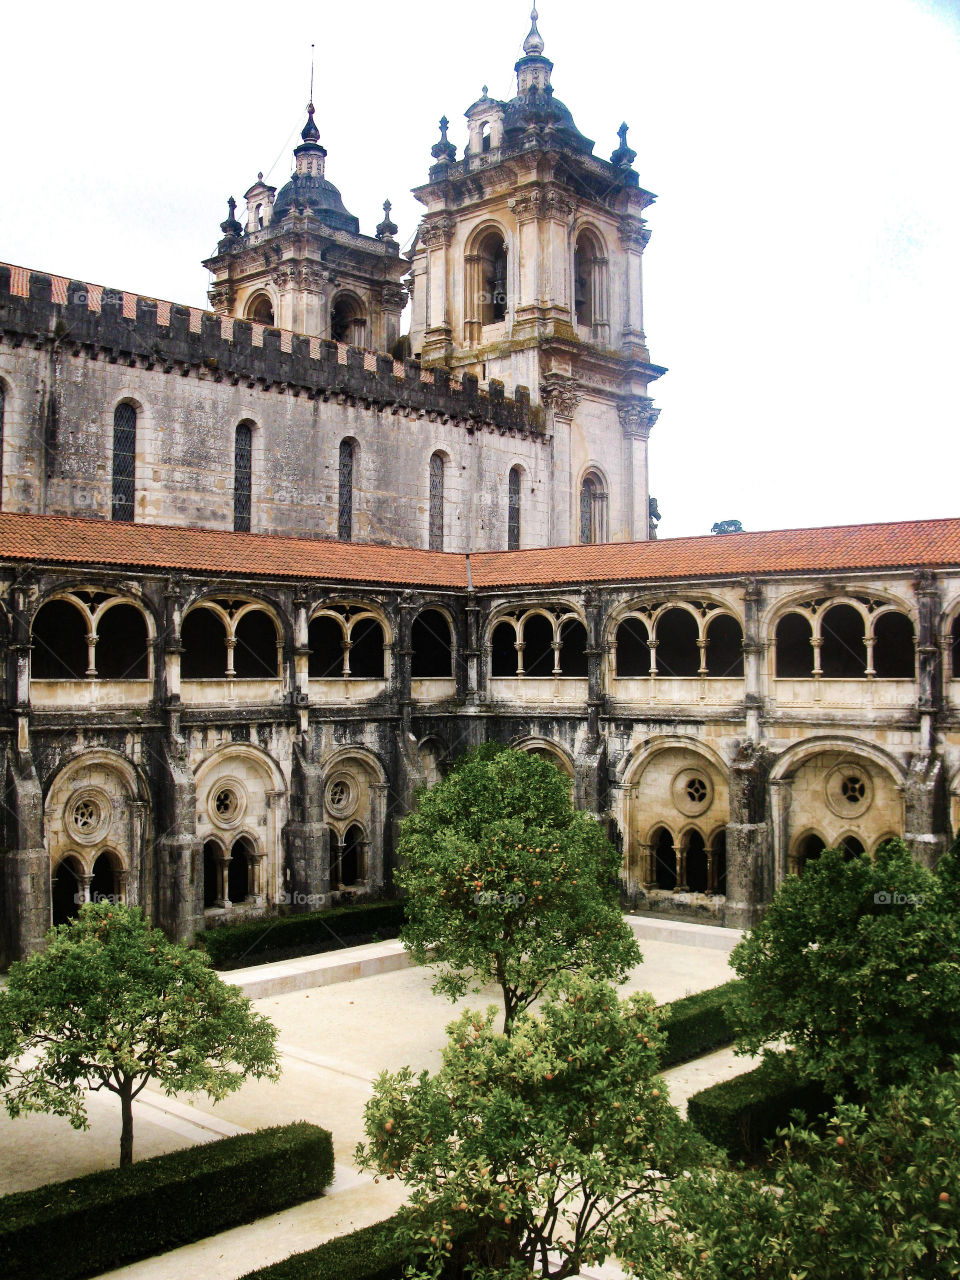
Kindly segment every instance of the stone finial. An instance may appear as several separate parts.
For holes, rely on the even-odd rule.
[[[235,216],[237,204],[236,200],[232,196],[228,198],[228,216],[226,220],[219,225],[225,237],[232,238],[239,238],[242,234],[242,229],[241,225]]]
[[[447,134],[449,123],[448,118],[444,115],[439,122],[441,134],[440,141],[433,146],[431,153],[438,163],[446,163],[456,161],[456,146],[449,142]]]
[[[398,231],[398,226],[391,220],[390,215],[392,209],[392,205],[389,199],[383,203],[383,209],[385,216],[384,221],[379,224],[376,229],[376,238],[380,240],[393,241]]]
[[[308,120],[301,133],[302,140],[305,142],[318,142],[320,135],[314,120],[315,108],[311,100],[307,105]]]
[[[537,28],[538,14],[536,7],[534,6],[531,13],[531,29],[523,45],[523,51],[528,56],[537,56],[542,55],[545,47],[544,41]]]
[[[629,147],[627,140],[628,126],[624,121],[618,131],[620,145],[611,156],[611,163],[619,168],[626,169],[630,168],[637,157],[637,153]]]

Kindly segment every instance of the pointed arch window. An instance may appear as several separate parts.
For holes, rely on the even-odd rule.
[[[521,522],[521,470],[520,466],[515,466],[510,470],[508,482],[508,550],[520,550]]]
[[[136,439],[137,415],[135,407],[126,401],[116,407],[114,415],[112,489],[112,520],[132,522],[134,518]]]
[[[343,541],[351,541],[353,528],[353,495],[355,464],[355,449],[354,442],[345,438],[339,445],[338,533],[338,540]]]
[[[251,528],[252,498],[252,428],[250,422],[242,422],[235,428],[234,531],[250,532]]]
[[[603,543],[607,536],[607,495],[603,479],[593,471],[584,477],[581,487],[580,500],[580,544]]]
[[[428,544],[430,550],[443,550],[444,540],[444,456],[435,452],[430,458],[429,471],[429,539]]]

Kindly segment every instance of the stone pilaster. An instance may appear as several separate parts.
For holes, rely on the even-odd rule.
[[[744,742],[730,768],[730,820],[726,829],[726,902],[723,924],[735,927],[750,927],[759,920],[772,893],[770,826],[767,813],[766,792],[768,765],[766,755],[751,742]]]

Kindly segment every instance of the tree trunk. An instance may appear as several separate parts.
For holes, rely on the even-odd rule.
[[[121,1082],[119,1093],[121,1105],[122,1124],[120,1148],[120,1166],[130,1165],[133,1161],[133,1117],[132,1106],[133,1082],[131,1078],[124,1077]]]

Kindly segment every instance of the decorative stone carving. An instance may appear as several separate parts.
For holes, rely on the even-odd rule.
[[[542,402],[554,412],[555,417],[571,420],[582,397],[582,390],[578,384],[571,380],[552,377],[543,382],[540,389]]]
[[[619,406],[618,411],[621,425],[624,435],[630,438],[646,439],[659,417],[660,410],[654,407],[652,401],[647,398],[634,403]]]
[[[650,239],[650,232],[641,218],[627,216],[620,219],[619,226],[619,233],[621,244],[625,249],[631,249],[643,251]]]
[[[457,221],[449,215],[442,215],[433,221],[422,223],[420,230],[420,240],[428,248],[432,248],[451,245]]]
[[[518,223],[526,222],[541,216],[541,212],[543,200],[543,194],[540,188],[534,188],[519,195],[511,202],[511,208]]]
[[[229,312],[232,308],[235,298],[235,292],[233,286],[229,284],[213,286],[208,292],[208,298],[212,309],[216,312]]]
[[[381,297],[383,306],[388,309],[395,310],[401,310],[405,305],[409,295],[406,289],[402,286],[390,285],[383,286]]]

